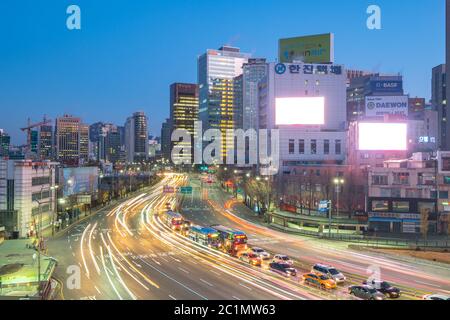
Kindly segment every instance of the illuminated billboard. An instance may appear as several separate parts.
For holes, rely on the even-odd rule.
[[[358,129],[359,131],[358,150],[365,151],[403,151],[407,150],[407,123],[359,123]]]
[[[98,171],[99,171],[97,167],[79,167],[77,168],[63,168],[63,178],[64,182],[63,187],[63,193],[64,197],[81,194],[90,194],[98,192]]]
[[[301,61],[305,63],[334,63],[334,34],[330,33],[329,34],[325,34],[306,36],[283,39],[279,39],[279,63],[291,63],[295,61]]]
[[[298,97],[294,98],[276,98],[276,110],[275,114],[276,120],[276,125],[324,125],[324,108],[325,101],[324,97]]]
[[[366,96],[366,116],[371,117],[378,117],[386,115],[393,115],[408,116],[409,104],[408,100],[408,96]]]

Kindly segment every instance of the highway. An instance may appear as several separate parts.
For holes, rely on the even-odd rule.
[[[262,248],[269,252],[286,254],[295,259],[297,267],[305,272],[309,272],[313,264],[322,263],[334,266],[345,274],[351,280],[351,284],[360,284],[372,274],[377,273],[384,280],[395,284],[403,290],[408,298],[421,297],[425,294],[438,292],[450,294],[450,269],[447,265],[434,262],[372,252],[352,250],[348,248],[348,243],[338,241],[334,242],[288,234],[276,231],[261,225],[258,220],[251,215],[248,208],[234,200],[216,185],[208,186],[196,177],[189,183],[194,186],[194,190],[203,190],[200,196],[200,191],[191,198],[184,200],[185,208],[182,213],[186,218],[200,224],[210,225],[217,224],[225,224],[246,232],[249,237],[249,244]]]
[[[232,200],[216,186],[204,186],[197,177],[177,174],[167,174],[157,185],[132,197],[85,220],[56,238],[49,241],[49,254],[59,260],[55,276],[62,283],[61,299],[104,300],[138,300],[142,299],[205,300],[338,299],[353,299],[347,293],[346,284],[333,291],[325,291],[302,284],[299,277],[288,279],[269,271],[266,264],[261,267],[253,267],[226,254],[200,245],[173,231],[162,222],[160,216],[169,202],[174,207],[181,205],[181,212],[185,218],[197,224],[207,225],[220,224],[237,228],[247,233],[250,245],[261,247],[272,253],[283,253],[295,258],[295,267],[304,273],[316,262],[332,264],[347,275],[351,283],[359,283],[368,276],[367,271],[368,266],[379,267],[383,279],[399,285],[407,293],[403,298],[414,299],[426,293],[447,292],[450,288],[450,270],[435,263],[411,261],[394,257],[350,250],[345,243],[333,243],[285,234],[243,219],[246,209]],[[163,193],[163,185],[182,186],[188,184],[194,187],[192,196],[181,197],[175,193]],[[74,270],[80,270],[80,287],[76,287],[76,278],[71,274]]]

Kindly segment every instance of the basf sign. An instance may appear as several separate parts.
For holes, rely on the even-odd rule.
[[[330,33],[328,34],[324,34],[282,39],[279,40],[279,62],[284,63],[291,63],[295,61],[301,61],[305,63],[334,63],[334,34]]]
[[[387,93],[394,94],[403,95],[403,82],[399,80],[391,80],[393,81],[385,80],[377,80],[375,81],[371,81],[369,84],[370,88],[369,89],[372,94],[383,94]]]
[[[385,115],[393,115],[408,116],[408,96],[367,96],[366,99],[366,117],[381,117]]]

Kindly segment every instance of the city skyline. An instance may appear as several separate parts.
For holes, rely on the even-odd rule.
[[[350,68],[391,73],[401,72],[404,76],[405,92],[411,95],[431,99],[431,68],[444,62],[444,1],[438,1],[430,8],[428,1],[415,1],[414,7],[386,1],[379,1],[383,16],[383,30],[371,31],[365,28],[367,1],[360,1],[350,4],[336,4],[326,1],[315,7],[305,3],[292,4],[293,10],[274,15],[272,24],[264,24],[256,18],[275,10],[277,5],[272,2],[244,3],[239,11],[211,10],[212,3],[200,2],[189,4],[177,2],[169,15],[182,20],[175,25],[168,24],[168,16],[158,17],[158,11],[166,12],[166,3],[108,3],[109,14],[105,14],[102,5],[79,1],[83,18],[82,31],[69,32],[65,27],[65,4],[47,6],[45,12],[34,12],[31,0],[20,5],[22,21],[14,22],[7,17],[16,17],[20,6],[13,4],[0,4],[1,11],[7,13],[0,23],[6,50],[0,56],[4,76],[0,82],[3,91],[0,95],[0,105],[17,111],[0,125],[11,136],[12,144],[23,144],[26,138],[19,128],[25,125],[28,117],[38,121],[46,113],[52,120],[66,113],[82,118],[88,124],[101,121],[123,125],[127,117],[135,111],[143,110],[149,118],[150,134],[158,135],[162,123],[169,113],[169,85],[175,82],[197,82],[197,57],[207,49],[216,49],[224,44],[234,45],[253,55],[275,61],[278,39],[291,36],[333,32],[336,38],[336,62]],[[182,30],[197,30],[201,24],[196,18],[202,17],[213,22],[219,13],[231,18],[201,37],[178,37],[180,23],[187,27]],[[315,15],[307,16],[302,24],[296,25],[294,12],[313,11],[324,15],[318,24]],[[405,32],[412,17],[420,17],[415,22],[416,32],[412,34]],[[329,16],[338,14],[347,24],[333,23]],[[167,72],[152,72],[163,64]],[[252,20],[245,16],[246,11],[251,13]],[[132,24],[128,19],[130,15],[134,18]],[[14,30],[6,35],[4,30]],[[33,13],[33,19],[25,18]],[[419,56],[427,57],[424,62]],[[379,49],[388,46],[389,50]]]

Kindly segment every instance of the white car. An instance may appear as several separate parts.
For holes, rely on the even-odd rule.
[[[273,257],[273,262],[278,263],[284,263],[292,266],[294,264],[293,260],[290,259],[287,255],[277,254]]]
[[[423,300],[445,300],[450,301],[450,297],[449,295],[439,294],[431,294],[423,296]]]
[[[268,253],[264,250],[260,248],[256,247],[252,248],[251,247],[250,251],[258,256],[263,260],[267,260],[271,257],[269,253]]]

